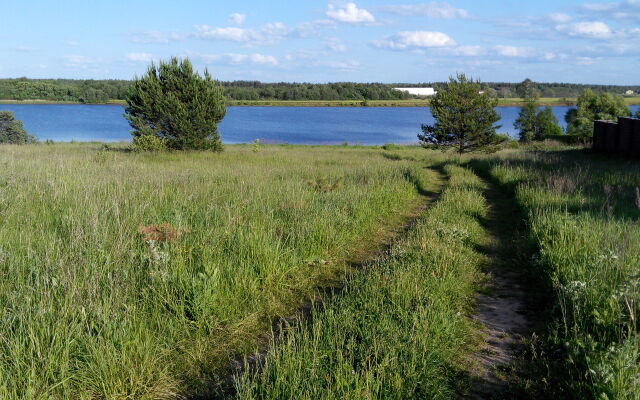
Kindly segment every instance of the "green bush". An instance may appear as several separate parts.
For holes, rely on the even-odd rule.
[[[578,98],[577,111],[568,128],[568,133],[586,138],[592,137],[593,133],[594,120],[617,120],[618,117],[626,117],[630,115],[630,110],[621,96],[615,96],[609,93],[597,94],[590,90],[585,90],[582,95]]]
[[[168,148],[179,150],[205,150],[222,151],[222,143],[216,126],[226,114],[226,107],[223,89],[205,69],[204,78],[194,71],[190,61],[186,59],[181,61],[173,57],[169,62],[160,62],[159,66],[151,64],[145,76],[134,81],[127,97],[126,117],[132,127],[134,137],[153,136],[162,139]]]
[[[0,144],[24,144],[37,142],[37,139],[33,135],[29,135],[24,128],[22,122],[18,120],[16,120],[13,113],[9,111],[0,111]]]
[[[391,143],[387,143],[382,146],[382,149],[387,150],[398,150],[402,147],[396,144]]]
[[[156,152],[169,150],[165,140],[159,137],[152,135],[143,135],[134,137],[131,147],[132,151],[137,152]]]

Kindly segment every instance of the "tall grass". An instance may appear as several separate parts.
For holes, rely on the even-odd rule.
[[[158,399],[211,393],[221,383],[231,359],[255,347],[275,317],[287,315],[314,294],[314,288],[341,275],[349,261],[363,257],[388,230],[416,207],[422,171],[415,163],[389,161],[373,149],[261,146],[257,153],[248,146],[231,146],[223,153],[134,154],[115,151],[98,151],[98,145],[65,145],[1,146],[0,152],[0,395],[1,399]],[[154,229],[170,229],[173,240],[145,240]]]
[[[640,399],[640,337],[638,333],[638,317],[640,313],[640,206],[640,164],[636,161],[598,157],[574,151],[514,153],[496,158],[485,165],[499,183],[514,190],[517,200],[528,213],[532,238],[541,250],[535,263],[546,280],[556,322],[551,328],[542,350],[542,359],[550,366],[548,390],[556,395],[574,398],[619,399]]]
[[[435,206],[427,210],[404,239],[396,243],[387,254],[352,277],[332,301],[315,307],[310,320],[291,327],[281,342],[274,342],[265,357],[265,364],[256,370],[248,369],[237,381],[237,399],[406,399],[410,398],[451,399],[460,390],[465,391],[460,371],[467,370],[468,355],[476,341],[473,324],[468,317],[471,311],[472,297],[480,277],[479,268],[487,259],[475,250],[486,241],[485,233],[477,218],[486,215],[487,209],[482,193],[483,185],[470,171],[454,166],[446,166],[450,178],[449,185]]]

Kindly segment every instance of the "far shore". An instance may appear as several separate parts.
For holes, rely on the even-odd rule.
[[[228,106],[269,107],[427,107],[430,103],[428,99],[411,99],[409,100],[328,100],[301,101],[295,100],[232,100],[228,102]],[[56,105],[60,104],[69,105],[118,105],[122,106],[127,103],[123,100],[112,100],[102,103],[88,103],[65,101],[33,100],[0,100],[0,105],[4,104],[17,105],[23,104],[36,105]],[[573,98],[540,98],[538,102],[540,106],[575,106],[577,99]],[[517,98],[500,98],[498,101],[498,107],[516,107],[524,105],[522,100]],[[640,105],[640,96],[623,97],[628,105]]]

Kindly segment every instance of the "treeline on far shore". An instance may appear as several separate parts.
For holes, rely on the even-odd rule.
[[[224,87],[227,98],[232,101],[346,101],[383,100],[392,101],[418,99],[419,97],[393,89],[397,87],[429,87],[440,88],[445,83],[396,84],[339,82],[322,84],[312,83],[264,83],[256,81],[219,82]],[[15,79],[0,79],[0,100],[38,100],[55,102],[104,103],[111,101],[124,100],[132,81],[124,80],[86,80],[17,78]],[[598,93],[609,93],[621,95],[630,91],[636,94],[640,92],[640,86],[587,85],[563,83],[533,83],[542,98],[572,99],[578,97],[586,88]],[[508,99],[520,97],[518,91],[518,83],[498,83],[484,82],[481,88],[494,97]]]

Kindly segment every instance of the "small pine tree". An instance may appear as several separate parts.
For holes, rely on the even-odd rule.
[[[161,139],[169,149],[184,150],[207,150],[222,151],[222,145],[216,125],[222,120],[226,113],[226,107],[223,89],[205,69],[203,77],[193,70],[192,65],[188,59],[180,60],[174,57],[168,62],[160,62],[158,66],[152,63],[144,77],[134,80],[130,90],[126,97],[127,103],[125,115],[133,129],[134,142],[138,136],[152,135]]]
[[[519,113],[518,117],[514,123],[514,127],[519,131],[520,142],[527,143],[535,139],[537,128],[537,121],[538,105],[534,98],[525,98],[524,104]]]
[[[9,111],[0,111],[0,144],[25,144],[38,142],[36,138],[26,132],[21,121],[16,119],[13,113]]]
[[[446,87],[440,89],[431,101],[431,112],[436,121],[434,125],[422,125],[422,133],[417,136],[423,146],[427,148],[439,148],[454,147],[460,154],[470,151],[484,149],[496,143],[496,129],[500,127],[493,125],[500,120],[500,115],[494,110],[498,100],[480,93],[481,87],[480,82],[466,77],[463,73],[459,73],[456,78],[452,77]]]
[[[558,123],[558,121],[550,107],[539,110],[538,99],[538,93],[535,88],[535,84],[529,79],[527,79],[518,86],[518,91],[523,99],[524,103],[513,126],[519,131],[520,142],[528,143],[534,140],[539,141],[544,140],[547,135],[555,135],[562,134],[562,130]]]
[[[543,140],[548,136],[562,135],[563,131],[559,124],[558,120],[554,114],[552,108],[547,106],[538,112],[536,119],[536,129],[534,139],[539,141]]]

